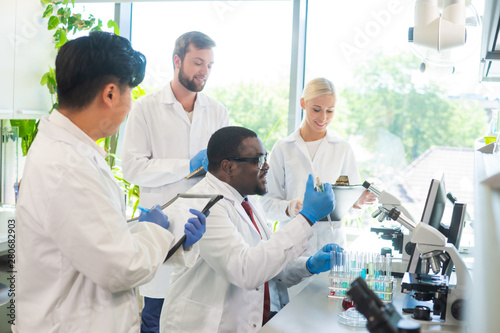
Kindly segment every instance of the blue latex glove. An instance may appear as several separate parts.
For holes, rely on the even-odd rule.
[[[314,187],[314,183],[312,174],[309,174],[308,181],[307,179],[306,189],[303,202],[303,208],[299,213],[306,217],[311,223],[315,223],[330,213],[335,209],[335,197],[331,186],[328,182],[323,184],[324,192],[319,192],[315,191]]]
[[[335,251],[339,252],[344,250],[338,244],[331,243],[324,246],[317,252],[307,260],[306,264],[307,268],[310,272],[314,274],[318,274],[322,272],[329,271],[331,268],[331,251]]]
[[[202,165],[205,171],[208,172],[208,166],[209,162],[207,157],[205,157],[202,162]]]
[[[141,211],[141,213],[139,217],[139,222],[145,221],[154,223],[166,229],[168,229],[170,223],[167,216],[163,212],[160,205],[155,205],[154,207],[149,210],[149,212],[147,212]]]
[[[203,164],[202,163],[205,158],[207,158],[207,149],[202,149],[204,150],[200,150],[190,161],[190,173],[191,173],[199,168],[203,166]]]
[[[207,211],[206,215],[194,209],[190,209],[189,212],[197,216],[189,219],[185,226],[184,232],[186,236],[186,240],[183,244],[183,248],[186,249],[190,247],[195,243],[202,237],[206,230],[206,218],[209,214],[209,211]]]

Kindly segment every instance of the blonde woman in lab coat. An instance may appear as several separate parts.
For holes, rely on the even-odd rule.
[[[269,161],[270,167],[268,178],[268,184],[269,192],[260,199],[269,219],[278,221],[278,230],[284,226],[297,215],[302,208],[302,200],[305,190],[305,185],[308,175],[312,174],[323,182],[334,184],[340,175],[348,175],[350,184],[360,184],[361,180],[353,151],[347,142],[333,135],[326,129],[334,117],[337,98],[333,84],[325,78],[316,78],[309,82],[305,88],[300,102],[301,108],[305,111],[303,123],[300,128],[289,136],[278,141],[273,147]],[[308,254],[314,253],[325,244],[332,242],[344,247],[345,237],[341,221],[332,221],[334,233],[331,232],[330,222],[318,222],[313,227],[314,235],[311,239]],[[375,195],[365,191],[351,209],[350,214],[359,214],[363,206],[371,204],[376,200]]]

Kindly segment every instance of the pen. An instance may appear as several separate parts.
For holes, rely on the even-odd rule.
[[[137,206],[138,209],[146,213],[147,213],[151,210],[145,208],[141,206]]]

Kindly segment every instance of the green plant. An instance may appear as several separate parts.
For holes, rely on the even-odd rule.
[[[84,31],[101,31],[103,26],[101,19],[95,17],[91,14],[87,17],[83,17],[81,13],[74,12],[74,0],[41,0],[41,3],[46,5],[42,16],[47,19],[47,30],[54,30],[53,38],[55,45],[55,49],[58,50],[69,40],[79,32]],[[107,161],[121,187],[127,195],[128,199],[127,204],[132,204],[133,210],[132,216],[135,212],[139,201],[139,187],[128,182],[123,178],[121,168],[114,163],[120,159],[116,154],[119,132],[116,135],[96,141],[108,154]],[[23,156],[27,154],[30,147],[37,134],[39,120],[11,120],[11,126],[15,126],[19,127],[19,136],[21,141]],[[55,69],[49,66],[48,70],[42,77],[40,83],[42,86],[46,86],[50,94],[52,105],[49,113],[58,108],[57,95],[57,86],[55,73]],[[119,34],[118,24],[114,21],[110,19],[107,23],[107,27],[113,30],[114,34]],[[132,93],[133,100],[145,94],[145,90],[137,86]]]
[[[91,15],[87,18],[82,17],[82,14],[73,12],[74,6],[74,0],[40,0],[45,7],[42,17],[48,19],[47,24],[47,29],[55,31],[53,35],[55,45],[55,49],[59,50],[61,46],[67,42],[69,37],[80,31],[91,31],[102,30],[102,21]],[[20,137],[22,146],[23,156],[26,155],[38,131],[38,120],[29,119],[31,120],[11,120],[11,126],[18,126],[20,129]],[[46,85],[51,97],[52,106],[50,112],[58,107],[57,100],[55,70],[49,66],[49,70],[43,74],[40,82],[42,86]],[[119,33],[117,23],[110,19],[107,24],[108,28],[113,28],[115,33]]]

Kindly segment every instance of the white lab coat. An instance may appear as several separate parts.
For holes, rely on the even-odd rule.
[[[279,222],[278,229],[284,226],[291,220],[285,212],[290,201],[294,199],[303,199],[308,175],[312,174],[314,178],[319,177],[321,181],[334,184],[340,175],[347,175],[351,184],[360,184],[361,180],[353,152],[349,144],[328,132],[320,144],[313,160],[311,160],[306,144],[300,134],[300,128],[289,136],[276,142],[271,153],[269,163],[270,167],[268,177],[268,193],[260,199],[269,219]],[[323,246],[328,243],[335,243],[343,246],[345,242],[345,235],[343,231],[341,221],[334,221],[333,225],[334,231],[333,235],[329,222],[317,222],[313,227],[314,235],[311,240],[311,245],[306,253],[312,255]]]
[[[152,223],[142,222],[129,229],[126,222],[124,196],[104,158],[106,153],[72,122],[56,110],[49,117],[41,120],[38,134],[28,154],[17,205],[16,238],[16,323],[12,328],[14,332],[118,332],[139,332],[139,309],[133,288],[149,280],[164,259],[173,241],[173,234]]]
[[[192,124],[182,106],[175,98],[169,83],[162,90],[146,95],[133,103],[132,109],[127,121],[122,154],[122,165],[124,178],[130,182],[140,186],[140,204],[144,207],[149,208],[157,204],[163,205],[178,194],[185,192],[199,181],[202,177],[196,177],[187,180],[183,178],[188,175],[190,170],[190,159],[201,150],[206,148],[210,137],[218,129],[229,125],[229,119],[227,110],[222,104],[199,92],[194,105]],[[154,298],[163,298],[168,287],[172,267],[163,265],[158,271],[152,281],[140,287],[140,291],[143,296]]]
[[[307,247],[308,241],[312,234],[311,227],[301,214],[290,222],[289,225],[273,235],[266,222],[266,218],[258,199],[249,195],[249,201],[263,240],[254,227],[250,219],[241,205],[243,198],[236,190],[210,173],[189,191],[195,193],[221,194],[225,197],[211,208],[207,221],[207,230],[199,242],[200,256],[192,268],[174,271],[171,285],[166,294],[160,321],[160,333],[189,332],[231,332],[257,332],[262,325],[264,293],[264,283],[270,279],[271,298],[278,297],[276,287],[286,293],[286,287],[299,282],[304,278],[312,275],[306,268],[307,257],[299,257]]]

